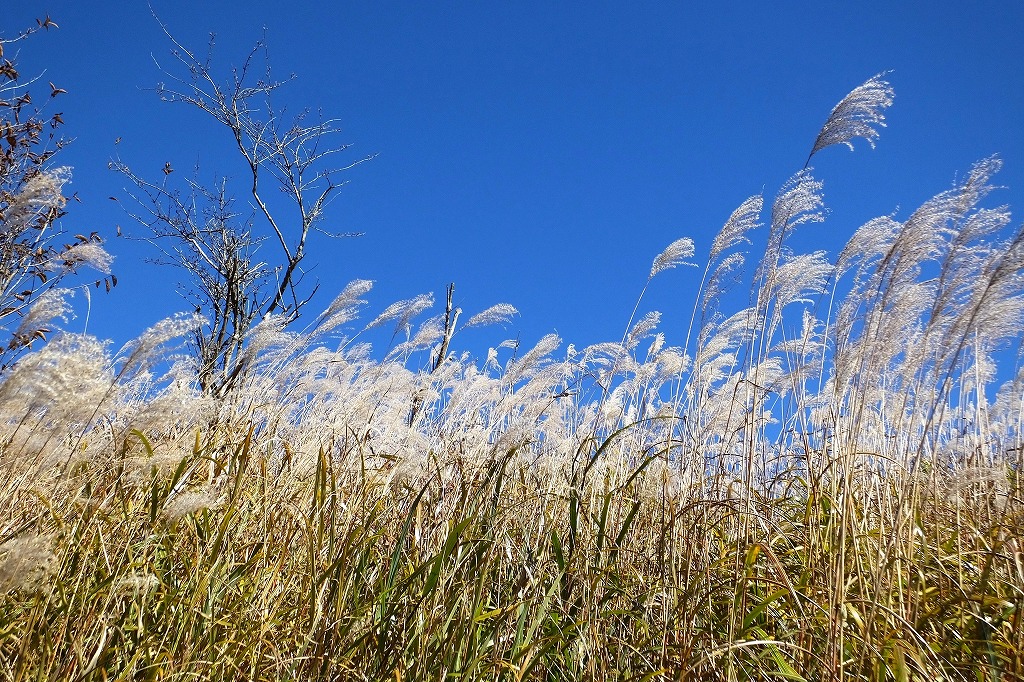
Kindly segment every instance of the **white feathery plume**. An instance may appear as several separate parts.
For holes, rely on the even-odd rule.
[[[962,248],[968,244],[977,245],[1006,227],[1011,222],[1011,214],[1006,206],[993,209],[979,209],[964,221],[954,239],[954,246]],[[991,251],[992,245],[986,245],[980,250]]]
[[[800,334],[790,337],[784,338],[773,346],[772,352],[785,356],[796,358],[808,356],[818,350],[813,346],[816,342],[820,348],[821,336],[819,332],[821,324],[810,309],[805,308],[802,312],[803,316]]]
[[[857,230],[840,253],[836,265],[838,275],[842,275],[856,262],[860,262],[862,267],[875,258],[881,257],[888,253],[896,236],[901,228],[901,224],[890,216],[881,216],[868,221]]]
[[[479,313],[471,317],[465,325],[466,328],[470,327],[494,324],[504,324],[510,322],[512,317],[518,314],[518,310],[512,305],[505,303],[500,303],[490,307]]]
[[[109,390],[112,377],[109,371],[109,359],[106,346],[92,337],[72,334],[59,334],[39,351],[28,354],[7,373],[0,384],[0,403],[10,410],[10,403],[20,402],[35,410],[60,401],[78,404],[90,411],[95,407],[88,402],[97,400]]]
[[[654,335],[654,339],[647,352],[648,359],[654,359],[661,351],[665,343],[665,334],[660,332]]]
[[[709,256],[709,261],[713,261],[725,251],[742,242],[750,243],[745,234],[758,227],[760,214],[763,208],[764,199],[762,195],[749,196],[732,214],[713,241]]]
[[[660,322],[661,317],[661,313],[657,311],[653,311],[646,314],[642,319],[637,322],[629,332],[623,345],[626,349],[631,350],[635,348],[641,340],[649,336],[657,327]]]
[[[220,497],[215,489],[209,488],[204,490],[191,490],[169,495],[162,511],[162,517],[168,521],[174,521],[189,515],[206,510],[217,508],[221,503]]]
[[[688,349],[694,323],[696,322],[698,305],[700,306],[702,320],[710,304],[715,301],[723,290],[721,286],[723,277],[735,266],[741,266],[745,257],[741,254],[733,254],[711,271],[712,266],[725,251],[743,242],[751,243],[746,236],[747,232],[759,226],[759,219],[764,201],[762,195],[755,195],[747,199],[734,211],[714,239],[698,290],[683,346]],[[712,272],[711,281],[707,284],[710,291],[704,289],[710,272]]]
[[[973,164],[966,180],[955,188],[961,199],[961,206],[967,208],[975,206],[996,187],[990,184],[991,177],[1002,169],[1003,162],[996,156],[991,156]]]
[[[392,304],[381,313],[370,323],[365,328],[370,329],[383,325],[392,320],[396,320],[396,332],[408,326],[410,320],[417,315],[433,305],[433,294],[421,294],[413,298],[399,301]]]
[[[658,377],[668,380],[683,374],[689,367],[691,358],[676,347],[670,347],[659,350],[654,358],[658,368]]]
[[[267,315],[255,325],[249,329],[246,335],[246,344],[245,355],[251,358],[272,347],[283,347],[289,342],[294,340],[294,336],[286,331],[288,321],[286,315]]]
[[[444,336],[445,331],[443,325],[443,320],[442,316],[435,316],[422,323],[410,341],[409,345],[411,349],[425,348],[441,340]]]
[[[779,309],[795,302],[813,303],[806,296],[823,293],[827,282],[833,271],[833,267],[828,260],[825,251],[816,251],[812,253],[792,256],[787,255],[774,273],[773,281],[768,284],[768,288],[774,293]]]
[[[857,137],[865,138],[873,149],[879,134],[877,128],[885,127],[884,111],[894,102],[894,91],[890,84],[882,78],[884,72],[874,76],[853,90],[837,104],[819,133],[808,158],[808,163],[813,155],[824,148],[837,144],[845,144],[852,152],[853,148],[852,140]]]
[[[773,204],[771,219],[771,227],[762,267],[776,267],[781,254],[782,244],[788,234],[797,226],[806,222],[824,222],[824,202],[822,194],[823,182],[814,179],[809,170],[804,169],[792,176],[781,188]]]
[[[607,342],[599,342],[591,345],[585,348],[582,363],[587,366],[602,367],[610,366],[626,357],[625,341],[623,343]]]
[[[30,224],[53,208],[62,208],[67,201],[62,192],[63,185],[70,180],[72,170],[66,166],[39,173],[27,180],[19,193],[12,198],[5,212],[5,221],[17,229]]]
[[[488,349],[487,358],[484,363],[484,368],[489,369],[500,370],[501,366],[498,360],[498,356],[497,349],[492,347]]]
[[[974,329],[994,342],[1001,338],[1012,338],[1024,325],[1024,233],[1023,225],[1018,236],[1011,243],[992,255],[989,262],[985,264],[972,292],[971,306],[977,311],[974,316]]]
[[[163,320],[152,326],[134,340],[129,342],[118,352],[117,357],[124,359],[120,375],[125,377],[131,374],[142,370],[160,358],[156,355],[155,351],[171,340],[180,338],[200,327],[206,321],[203,316],[196,314],[190,315],[177,315]]]
[[[444,336],[443,316],[434,316],[421,323],[410,339],[395,346],[387,356],[384,362],[397,361],[402,355],[427,348],[441,340]]]
[[[698,366],[707,363],[715,356],[737,347],[740,342],[749,332],[749,321],[754,312],[751,308],[747,308],[739,311],[716,325],[702,329],[699,337],[697,354],[695,362]]]
[[[546,335],[539,340],[535,347],[526,353],[518,360],[511,362],[505,376],[506,383],[513,384],[524,378],[530,378],[536,370],[542,365],[545,358],[561,344],[561,338],[557,335],[552,333]]]
[[[356,309],[367,302],[361,298],[372,289],[374,281],[358,279],[350,282],[336,298],[322,315],[321,319],[326,321],[327,325],[333,328],[354,318]]]
[[[77,243],[61,253],[59,257],[70,270],[84,264],[105,274],[110,274],[113,257],[95,241]]]
[[[69,289],[49,289],[40,294],[33,303],[15,331],[15,336],[26,336],[31,335],[57,318],[67,321],[67,317],[71,312],[71,307],[66,298],[72,293]]]
[[[432,292],[429,294],[421,294],[412,299],[411,303],[399,318],[396,327],[400,329],[408,327],[412,318],[433,306],[434,301]]]
[[[706,313],[709,307],[717,302],[718,298],[729,289],[730,285],[739,281],[745,261],[745,256],[741,251],[730,254],[717,265],[709,280],[702,297],[701,304],[701,310]]]
[[[692,257],[695,252],[694,241],[688,237],[683,237],[673,242],[654,259],[649,276],[649,280],[661,272],[675,267],[679,265],[684,265],[695,266],[696,264],[688,262],[685,259]]]

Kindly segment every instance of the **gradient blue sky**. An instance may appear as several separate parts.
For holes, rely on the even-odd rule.
[[[377,158],[353,170],[324,227],[333,231],[363,231],[366,236],[348,241],[315,240],[308,263],[322,282],[318,310],[351,278],[376,279],[367,320],[394,300],[433,290],[441,309],[445,284],[456,281],[458,303],[469,315],[496,302],[511,302],[522,314],[504,336],[520,334],[526,344],[553,330],[578,345],[619,338],[655,255],[679,236],[693,236],[699,262],[723,221],[748,195],[764,191],[769,202],[781,184],[802,166],[821,124],[844,94],[876,73],[888,70],[897,95],[876,150],[860,142],[855,153],[832,147],[814,158],[815,175],[824,181],[829,220],[802,228],[797,245],[836,253],[855,228],[872,217],[893,212],[902,217],[980,159],[996,152],[1006,161],[993,202],[1024,208],[1024,2],[740,2],[736,3],[318,2],[184,2],[154,0],[153,7],[181,42],[202,49],[211,30],[218,35],[215,59],[222,69],[240,61],[265,28],[275,71],[299,75],[283,94],[292,108],[313,107],[340,119],[353,159],[376,152]],[[36,73],[70,91],[55,102],[76,141],[58,159],[74,168],[73,187],[81,200],[64,220],[70,233],[95,230],[109,237],[120,285],[108,296],[95,296],[88,331],[119,343],[185,305],[174,291],[179,274],[144,263],[145,246],[113,238],[116,225],[139,232],[108,195],[123,196],[124,180],[106,168],[114,153],[153,179],[167,161],[185,171],[199,159],[205,174],[243,175],[224,133],[196,111],[159,102],[151,89],[162,77],[152,58],[166,63],[169,47],[145,2],[4,1],[1,31],[7,37],[47,13],[61,26],[21,44],[19,63],[25,75]],[[646,296],[644,309],[661,309],[670,343],[681,343],[698,275],[690,268],[660,274]]]

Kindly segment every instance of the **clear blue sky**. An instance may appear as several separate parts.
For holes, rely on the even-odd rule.
[[[308,262],[322,281],[318,310],[351,278],[374,279],[370,317],[394,300],[433,290],[441,309],[445,284],[457,282],[457,302],[469,315],[496,302],[510,302],[522,312],[511,331],[528,343],[553,330],[578,345],[619,338],[655,255],[681,235],[696,239],[698,262],[719,227],[741,200],[763,190],[767,200],[804,161],[821,124],[844,94],[876,73],[888,70],[897,95],[876,150],[830,148],[813,159],[831,214],[825,224],[802,227],[801,246],[836,251],[866,219],[898,210],[901,218],[981,158],[998,152],[1006,163],[994,201],[1015,207],[1015,223],[1024,218],[1024,2],[740,2],[736,3],[314,2],[269,3],[256,0],[201,3],[154,0],[154,8],[182,43],[202,49],[211,30],[219,36],[215,60],[223,68],[240,61],[265,28],[275,71],[299,75],[285,93],[292,108],[313,107],[340,119],[353,159],[376,152],[378,158],[354,170],[325,227],[333,231],[363,231],[366,236],[348,241],[316,240]],[[18,64],[69,91],[56,102],[75,141],[58,160],[75,168],[73,188],[82,199],[64,220],[70,233],[95,230],[109,237],[120,285],[112,295],[95,297],[89,331],[120,343],[185,305],[173,290],[179,274],[144,263],[144,246],[112,238],[116,225],[139,232],[108,195],[123,196],[124,180],[105,167],[114,152],[153,179],[167,161],[184,170],[200,159],[205,173],[243,174],[222,131],[195,111],[159,102],[151,88],[162,78],[150,55],[165,62],[169,48],[145,2],[5,1],[1,29],[6,37],[48,12],[61,27],[23,43]],[[659,275],[645,299],[645,309],[661,309],[670,343],[681,343],[696,282],[694,270],[678,269]]]

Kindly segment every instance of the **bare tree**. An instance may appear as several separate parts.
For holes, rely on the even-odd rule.
[[[67,198],[62,190],[70,177],[70,169],[51,167],[52,158],[66,143],[59,133],[64,122],[61,113],[45,114],[45,105],[34,105],[31,90],[41,78],[22,80],[14,56],[5,56],[5,49],[40,30],[57,27],[48,16],[33,27],[7,39],[0,37],[0,332],[5,337],[0,344],[0,371],[6,370],[35,340],[44,340],[53,319],[67,313],[66,290],[58,288],[65,278],[87,265],[103,273],[104,277],[94,282],[95,286],[105,285],[107,291],[117,283],[110,271],[111,258],[101,245],[102,240],[96,232],[67,239],[58,222],[66,213]],[[66,91],[50,82],[47,104]]]
[[[251,204],[249,217],[237,212],[227,177],[211,188],[200,183],[198,172],[181,186],[170,179],[174,169],[167,163],[159,181],[147,180],[118,159],[111,164],[135,185],[129,194],[141,209],[128,211],[150,231],[146,239],[158,245],[163,255],[157,262],[176,265],[190,277],[185,294],[209,320],[194,339],[200,386],[210,394],[224,396],[245,371],[242,349],[247,331],[255,322],[271,315],[281,316],[287,324],[295,321],[317,290],[317,282],[306,282],[307,243],[313,230],[336,238],[355,235],[327,233],[321,226],[327,208],[344,184],[343,173],[373,156],[346,162],[335,162],[351,145],[335,142],[339,131],[336,119],[323,119],[307,110],[290,117],[272,101],[278,90],[294,77],[281,81],[272,78],[265,41],[257,42],[242,64],[221,81],[214,73],[212,63],[214,40],[211,36],[206,56],[201,58],[181,44],[161,22],[161,27],[172,44],[173,68],[160,68],[170,81],[158,85],[157,92],[164,101],[188,105],[205,114],[225,130],[244,167],[242,182]],[[271,188],[283,192],[284,201],[269,199]]]

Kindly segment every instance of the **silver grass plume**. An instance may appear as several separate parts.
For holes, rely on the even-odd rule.
[[[628,350],[632,350],[645,338],[649,337],[656,328],[660,322],[661,317],[661,313],[657,311],[653,311],[646,314],[641,320],[637,322],[629,332],[623,346]]]
[[[786,237],[795,227],[806,222],[823,222],[825,218],[824,211],[824,202],[822,194],[823,183],[815,179],[807,168],[793,175],[782,187],[777,195],[772,207],[770,232],[762,266],[762,276],[766,267],[775,268],[781,255],[782,245]]]
[[[63,333],[56,336],[38,351],[29,354],[18,362],[0,383],[0,404],[8,414],[24,409],[25,413],[43,411],[47,413],[53,424],[78,425],[92,418],[98,406],[112,396],[111,386],[115,381],[106,345],[90,336]]]
[[[988,338],[992,344],[998,344],[1000,340],[1012,338],[1024,324],[1024,225],[1021,225],[1011,239],[1000,244],[1001,248],[993,249],[987,260],[980,268],[979,276],[973,288],[971,306],[977,311],[972,315],[973,329]]]
[[[725,251],[742,242],[750,243],[746,237],[746,233],[758,227],[760,214],[763,208],[764,199],[762,195],[749,196],[732,214],[713,241],[709,256],[709,261],[714,261]]]
[[[52,289],[43,292],[36,299],[14,333],[15,337],[22,336],[30,336],[38,330],[58,319],[67,322],[72,309],[66,298],[73,292],[67,289]]]
[[[267,315],[262,320],[247,331],[244,349],[237,362],[247,365],[255,361],[257,357],[262,355],[272,348],[285,348],[296,340],[296,335],[286,331],[288,321],[286,315]]]
[[[659,376],[665,380],[670,380],[686,372],[690,365],[692,359],[680,349],[676,347],[663,348],[658,353],[652,353],[652,360],[657,363]]]
[[[470,327],[494,324],[504,324],[510,322],[512,317],[518,313],[518,310],[512,305],[505,303],[500,303],[490,307],[483,311],[471,317],[464,327]]]
[[[62,193],[63,186],[71,179],[71,168],[61,167],[36,174],[26,181],[18,194],[11,198],[5,212],[5,221],[11,225],[27,225],[33,222],[40,216],[53,209],[59,209],[65,206],[67,200]]]
[[[624,338],[623,343],[607,342],[600,342],[590,345],[584,349],[583,360],[583,365],[592,365],[599,368],[603,368],[608,367],[626,357],[626,342]]]
[[[140,336],[124,345],[115,357],[115,361],[121,360],[121,368],[118,374],[119,378],[125,379],[136,373],[144,371],[151,365],[163,359],[166,355],[166,344],[172,340],[179,339],[192,332],[206,322],[205,318],[198,314],[187,315],[179,314],[163,320],[153,325]]]
[[[816,251],[812,253],[795,255],[785,254],[778,268],[773,271],[773,277],[766,285],[777,301],[776,311],[792,303],[800,302],[810,304],[814,303],[812,296],[823,293],[834,268],[828,260],[824,251]]]
[[[362,297],[372,289],[374,281],[358,279],[350,282],[334,300],[328,308],[321,316],[321,322],[330,328],[334,328],[355,318],[358,307],[367,303]]]
[[[740,281],[743,267],[745,263],[745,255],[741,252],[735,252],[726,257],[718,264],[710,277],[703,293],[700,305],[702,313],[706,314],[710,307],[717,305],[717,301],[728,289],[731,285]]]
[[[784,338],[773,346],[772,351],[783,356],[787,356],[791,359],[809,355],[816,352],[820,347],[822,324],[810,309],[805,308],[802,313],[802,324],[800,333],[791,337]],[[818,348],[813,347],[816,343]]]
[[[664,346],[665,340],[665,335],[659,332],[654,335],[654,339],[647,352],[647,358],[650,360],[655,358],[661,351]]]
[[[523,379],[532,377],[535,373],[545,362],[546,357],[556,350],[561,343],[560,337],[556,334],[551,333],[546,335],[539,340],[535,347],[526,353],[518,360],[510,362],[504,378],[507,384],[514,385]]]
[[[885,127],[884,110],[893,104],[894,91],[890,84],[881,77],[886,74],[881,72],[853,90],[836,105],[820,132],[808,157],[807,162],[820,150],[836,144],[845,144],[852,152],[853,148],[852,140],[857,137],[863,138],[874,148],[876,139],[880,136],[877,128]]]
[[[433,305],[433,294],[421,294],[411,299],[403,300],[393,303],[375,318],[372,322],[367,325],[365,329],[371,329],[382,325],[392,320],[396,320],[395,333],[408,326],[411,319]]]
[[[428,348],[444,338],[443,316],[434,316],[423,322],[409,340],[396,346],[386,357],[385,362],[395,361],[402,356],[415,351]]]
[[[110,274],[113,261],[113,257],[97,243],[89,241],[74,245],[62,252],[59,257],[63,261],[65,269],[72,269],[81,265],[86,265],[105,274]]]
[[[744,201],[730,216],[713,241],[705,269],[701,279],[683,346],[688,349],[693,326],[696,320],[698,305],[701,310],[701,325],[703,325],[710,301],[716,300],[721,291],[722,273],[726,273],[735,266],[742,266],[744,257],[742,254],[732,254],[712,270],[712,266],[725,251],[743,242],[750,243],[746,233],[758,227],[760,214],[763,209],[764,200],[762,195],[755,195]],[[710,294],[705,288],[705,283],[713,290]],[[711,272],[711,282],[707,281]]]
[[[698,338],[696,358],[694,364],[698,369],[712,362],[717,358],[725,358],[728,362],[732,362],[734,358],[732,351],[738,348],[741,341],[747,335],[751,317],[755,316],[754,311],[748,308],[739,311],[714,325],[709,325],[702,329]]]
[[[903,226],[891,216],[881,216],[868,221],[857,230],[840,253],[836,264],[837,276],[841,276],[857,263],[862,271],[867,265],[875,260],[883,257],[890,252],[894,240]]]
[[[684,260],[693,256],[695,252],[694,241],[688,237],[683,237],[673,242],[654,259],[649,276],[649,279],[666,270],[682,265],[696,266],[695,264]]]

